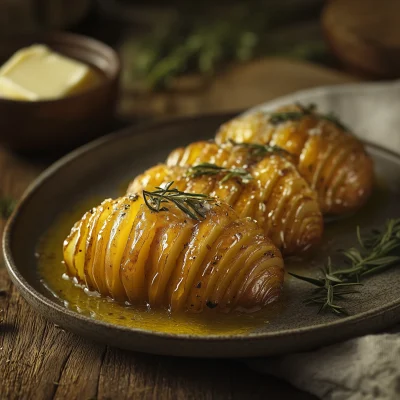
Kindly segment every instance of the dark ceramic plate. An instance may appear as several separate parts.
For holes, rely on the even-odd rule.
[[[124,327],[99,321],[68,309],[44,287],[38,275],[35,251],[38,240],[49,227],[55,218],[84,198],[117,196],[121,184],[146,168],[163,160],[171,149],[201,139],[210,138],[221,123],[228,119],[229,115],[221,115],[185,119],[138,128],[129,128],[117,134],[102,138],[75,151],[62,159],[47,170],[30,186],[10,220],[6,229],[3,245],[6,262],[12,280],[32,307],[51,321],[66,329],[101,342],[137,351],[183,356],[216,357],[245,357],[277,354],[309,349],[351,337],[377,331],[389,326],[400,320],[400,300],[398,292],[400,281],[400,269],[392,269],[378,276],[372,277],[362,289],[362,293],[349,301],[348,310],[352,316],[339,318],[331,315],[318,315],[315,308],[308,308],[300,301],[309,293],[310,287],[299,281],[288,279],[285,288],[284,305],[279,313],[266,324],[246,334],[216,336],[177,335]],[[378,185],[370,201],[361,212],[342,220],[327,223],[327,235],[334,239],[334,248],[347,247],[355,243],[355,226],[360,223],[366,229],[380,225],[389,217],[399,217],[398,205],[400,200],[400,157],[375,146],[367,146],[375,161]],[[333,249],[327,246],[320,256],[324,258]]]

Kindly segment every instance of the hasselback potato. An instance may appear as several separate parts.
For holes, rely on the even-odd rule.
[[[147,304],[153,307],[161,307],[176,311],[187,311],[200,312],[208,308],[216,308],[222,311],[237,309],[253,310],[265,306],[278,298],[283,284],[283,262],[280,252],[264,234],[259,226],[249,218],[240,218],[230,206],[222,202],[191,200],[197,204],[196,214],[191,217],[171,201],[157,204],[157,198],[147,198],[147,204],[138,196],[126,196],[113,200],[105,200],[102,204],[86,213],[74,226],[64,243],[64,257],[67,273],[89,288],[118,301],[128,301],[132,304]],[[185,206],[185,198],[178,204]],[[171,190],[172,195],[176,195],[176,191]]]
[[[249,152],[237,145],[231,148],[222,147],[210,142],[198,142],[190,145],[186,148],[176,149],[170,156],[167,161],[171,165],[161,164],[151,168],[134,179],[128,189],[128,193],[135,193],[147,188],[154,188],[165,182],[173,181],[180,190],[205,193],[222,199],[232,206],[241,217],[250,217],[256,220],[264,230],[265,234],[286,254],[299,254],[315,245],[320,241],[323,230],[323,219],[314,192],[299,174],[293,164],[279,154],[273,153],[260,159],[249,157]],[[238,171],[236,166],[247,167],[238,170],[247,173],[254,179],[245,180],[235,173],[229,178],[229,171]],[[224,168],[214,170],[202,162],[208,162]],[[201,169],[196,169],[203,166],[205,174],[196,176]],[[190,168],[182,167],[193,163],[195,167]]]
[[[358,139],[332,115],[319,114],[313,106],[306,107],[299,105],[294,105],[281,108],[271,113],[264,113],[260,112],[246,115],[236,118],[222,125],[216,135],[216,142],[221,144],[231,140],[238,142],[256,143],[280,146],[294,155],[299,172],[318,193],[321,208],[324,213],[335,214],[340,214],[357,209],[362,206],[371,193],[373,182],[373,162],[366,152],[362,142]]]

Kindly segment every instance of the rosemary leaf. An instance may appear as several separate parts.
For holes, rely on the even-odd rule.
[[[308,277],[304,276],[298,275],[294,273],[289,272],[289,276],[290,275],[296,278],[312,284],[316,286],[320,286],[323,287],[324,285],[323,281],[318,279]]]
[[[335,276],[328,273],[325,274],[325,275],[328,280],[332,282],[341,283],[342,283],[342,280],[336,277]]]

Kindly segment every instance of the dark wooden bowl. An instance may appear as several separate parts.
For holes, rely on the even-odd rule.
[[[389,79],[400,77],[400,2],[395,0],[337,0],[327,2],[322,14],[322,26],[325,37],[332,51],[349,71],[354,72],[366,78]]]
[[[108,46],[94,39],[74,34],[58,32],[40,36],[25,38],[19,38],[1,49],[0,64],[4,63],[18,49],[37,43],[45,44],[57,52],[84,62],[100,70],[105,78],[98,86],[78,94],[66,98],[33,102],[29,101],[18,101],[6,99],[0,99],[0,143],[14,150],[30,153],[34,152],[63,151],[84,143],[97,136],[106,133],[113,123],[120,71],[120,63],[119,58],[115,51]]]

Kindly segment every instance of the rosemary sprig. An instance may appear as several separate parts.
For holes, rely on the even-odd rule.
[[[222,183],[232,178],[238,177],[243,183],[247,183],[254,178],[246,169],[242,168],[226,168],[215,165],[217,164],[208,163],[204,162],[197,165],[193,166],[188,169],[187,174],[192,177],[195,177],[207,175],[217,175],[222,172],[225,176],[221,179],[221,183]]]
[[[326,120],[331,122],[341,129],[345,131],[350,132],[347,126],[346,126],[340,121],[339,117],[332,113],[325,114],[317,113],[316,110],[316,105],[312,103],[307,106],[303,105],[299,103],[296,103],[299,109],[298,111],[276,112],[271,113],[269,120],[273,125],[277,125],[284,122],[291,121],[297,121],[305,116],[309,115],[313,115],[320,119]]]
[[[359,292],[353,290],[354,286],[361,285],[361,279],[365,276],[380,272],[396,264],[400,263],[400,219],[389,219],[386,223],[384,231],[373,230],[369,236],[362,238],[359,227],[357,229],[357,236],[359,244],[359,248],[351,248],[342,252],[345,261],[349,266],[346,268],[334,268],[329,257],[327,264],[322,270],[322,278],[313,278],[290,273],[294,277],[309,283],[317,287],[305,301],[306,304],[315,304],[320,306],[319,312],[327,310],[339,315],[347,313],[346,309],[336,303],[339,300],[345,300],[345,295]]]
[[[16,202],[13,199],[5,197],[0,197],[0,218],[5,219],[7,219],[12,213],[15,207]]]
[[[299,111],[290,111],[274,112],[270,114],[270,118],[269,120],[272,124],[276,125],[288,121],[295,121],[300,119],[307,115],[311,115],[316,109],[316,105],[311,103],[307,107],[299,103],[295,103],[299,107]]]
[[[341,121],[340,120],[338,116],[331,112],[327,114],[318,114],[318,116],[320,119],[324,119],[333,123],[339,128],[347,132],[350,132],[350,129]]]
[[[232,145],[237,146],[243,147],[249,149],[250,153],[254,156],[264,156],[270,154],[276,154],[276,153],[284,155],[291,155],[291,153],[284,149],[278,146],[273,146],[264,144],[250,143],[240,143],[230,139],[229,141]]]
[[[155,212],[168,211],[168,208],[162,205],[169,202],[173,203],[186,214],[193,219],[198,220],[205,218],[204,207],[205,202],[215,202],[216,199],[205,194],[189,193],[181,191],[175,188],[170,189],[174,182],[172,181],[165,184],[164,187],[156,187],[155,191],[149,191],[143,190],[143,196],[145,204],[149,207],[149,209]]]

